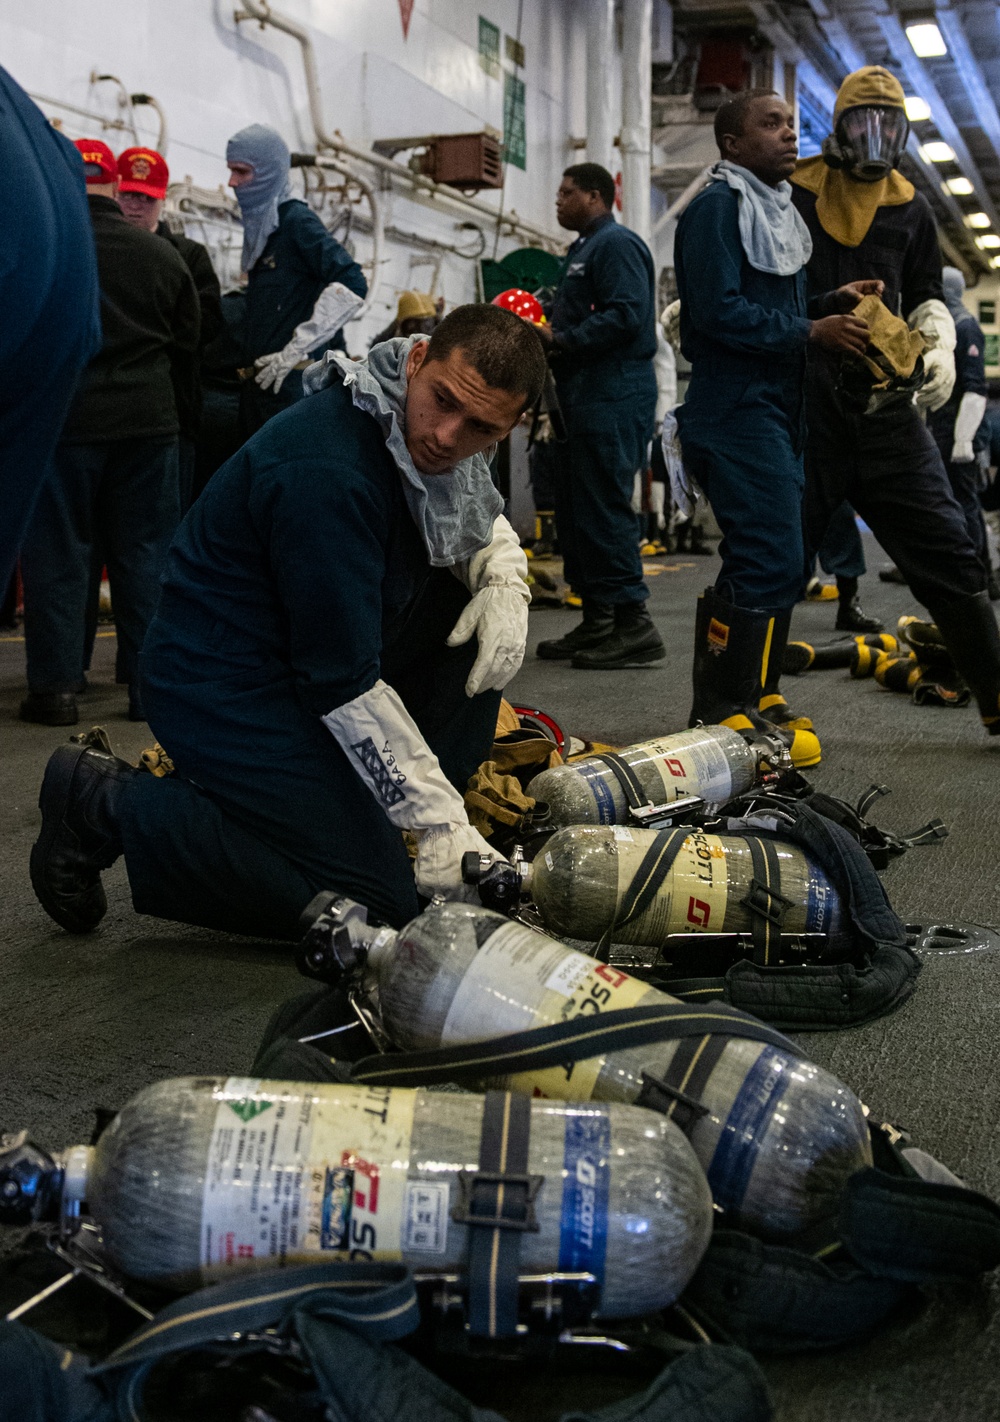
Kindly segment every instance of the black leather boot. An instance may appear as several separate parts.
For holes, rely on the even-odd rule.
[[[39,797],[43,826],[30,855],[30,878],[36,895],[49,916],[71,933],[85,933],[96,927],[106,912],[107,902],[100,878],[101,871],[111,866],[123,851],[114,806],[124,786],[138,773],[136,768],[98,748],[70,744],[58,747],[49,759]]]
[[[884,625],[881,620],[864,612],[858,597],[858,579],[837,577],[839,604],[835,626],[836,630],[863,633],[875,633],[883,630]]]
[[[791,731],[813,731],[814,727],[810,718],[796,713],[788,704],[779,687],[790,630],[792,610],[788,609],[773,614],[770,644],[767,650],[767,662],[758,709],[765,718],[773,724]]]
[[[794,764],[801,768],[820,762],[819,740],[811,730],[781,726],[767,719],[757,708],[763,694],[764,659],[774,638],[773,615],[765,611],[735,607],[710,587],[699,601],[697,618],[693,675],[694,699],[688,725],[723,724],[749,737],[764,734],[778,734],[787,744]]]
[[[666,649],[644,602],[620,604],[614,608],[614,630],[589,650],[581,651],[573,657],[571,665],[577,669],[611,670],[638,667],[660,660],[666,655]]]
[[[584,602],[582,609],[582,621],[560,639],[544,641],[537,645],[536,654],[540,659],[555,660],[568,660],[578,653],[594,647],[613,633],[615,626],[614,609],[608,605]]]
[[[40,693],[29,691],[28,696],[22,700],[19,711],[20,719],[37,724],[60,726],[78,724],[78,710],[76,696],[73,692]]]
[[[1000,734],[1000,630],[987,591],[932,606],[931,610],[938,630],[942,635],[955,666],[975,697],[984,726],[990,735]]]

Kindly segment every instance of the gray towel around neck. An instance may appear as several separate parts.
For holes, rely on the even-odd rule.
[[[503,509],[503,501],[490,476],[488,460],[483,453],[473,455],[444,474],[422,475],[414,464],[405,444],[406,360],[413,345],[427,336],[390,339],[373,347],[366,358],[355,362],[340,351],[328,351],[302,374],[305,394],[314,394],[339,379],[350,389],[354,405],[373,417],[383,430],[387,447],[401,475],[407,505],[425,543],[432,567],[448,567],[464,561],[491,543],[494,521]]]
[[[771,188],[742,166],[721,159],[711,170],[711,181],[725,181],[737,194],[740,238],[748,261],[753,268],[762,272],[784,276],[794,275],[809,261],[813,245],[809,230],[792,201],[792,187],[786,180]]]

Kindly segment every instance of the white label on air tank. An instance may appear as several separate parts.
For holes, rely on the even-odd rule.
[[[593,965],[590,959],[576,955],[566,957],[547,978],[544,985],[546,989],[556,992],[567,998],[572,997],[577,988],[590,971]]]
[[[407,1183],[403,1228],[403,1248],[407,1251],[444,1254],[447,1247],[450,1190],[448,1182],[418,1180]]]
[[[693,794],[699,795],[711,805],[722,804],[732,796],[732,771],[724,751],[715,741],[699,732],[690,732],[695,743],[679,746],[675,737],[646,743],[642,748],[656,766],[662,782],[667,802]]]
[[[613,836],[616,841],[621,842],[633,843],[633,836],[631,831],[627,826],[613,826]]]
[[[317,1084],[303,1099],[301,1085],[231,1078],[217,1094],[219,1103],[208,1152],[202,1206],[201,1257],[205,1277],[224,1277],[231,1268],[265,1268],[317,1257],[399,1259],[415,1091]]]

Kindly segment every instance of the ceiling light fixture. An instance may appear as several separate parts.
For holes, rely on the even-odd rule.
[[[991,224],[989,216],[984,211],[965,215],[964,221],[967,226],[974,229],[987,229]]]
[[[972,183],[967,177],[959,176],[959,177],[948,179],[942,185],[944,190],[956,196],[968,196],[974,194],[974,188]]]
[[[1000,248],[1000,236],[990,233],[975,239],[976,244],[980,249],[987,250]]]
[[[931,118],[931,110],[929,104],[922,98],[915,96],[907,96],[904,101],[904,106],[907,118],[912,122],[920,122]]]
[[[920,58],[928,58],[944,56],[949,52],[937,24],[930,20],[905,26],[905,32],[915,54]]]
[[[956,155],[950,145],[942,141],[931,141],[920,146],[919,151],[921,158],[927,163],[942,163],[954,161]]]
[[[991,258],[989,263],[990,267],[995,269],[1000,267],[1000,256],[996,256]]]

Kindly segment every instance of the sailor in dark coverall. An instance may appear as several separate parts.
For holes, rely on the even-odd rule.
[[[713,181],[691,202],[679,221],[675,245],[682,350],[693,366],[687,398],[677,411],[685,466],[704,491],[723,533],[720,576],[699,602],[695,647],[691,722],[722,723],[749,734],[782,728],[796,765],[814,765],[821,756],[810,720],[792,714],[777,687],[793,607],[804,589],[805,567],[801,529],[804,365],[807,342],[822,343],[835,350],[864,350],[868,327],[847,313],[863,292],[853,289],[836,294],[840,312],[815,321],[807,310],[804,264],[810,241],[792,206],[787,176],[794,166],[797,145],[788,104],[768,91],[751,91],[719,108],[715,131],[723,160],[713,171]]]
[[[989,578],[993,582],[989,547],[980,496],[981,478],[980,453],[985,453],[989,442],[984,423],[988,387],[985,373],[984,336],[978,322],[961,300],[966,285],[961,271],[953,267],[944,267],[942,277],[945,302],[955,321],[956,329],[955,365],[956,369],[955,385],[948,400],[928,416],[928,425],[946,467],[953,491],[963,510],[970,536]],[[1000,595],[995,582],[989,589],[991,599]]]
[[[865,414],[843,398],[837,360],[819,351],[808,365],[805,525],[811,552],[818,550],[831,515],[846,497],[871,529],[942,632],[957,668],[972,690],[989,734],[1000,733],[1000,635],[987,593],[987,576],[934,440],[912,400],[904,397]],[[884,284],[883,303],[924,335],[926,381],[917,394],[917,404],[931,411],[946,403],[954,382],[954,321],[943,301],[940,248],[929,204],[893,167],[908,133],[902,86],[886,69],[867,67],[844,79],[835,105],[835,133],[826,142],[824,156],[803,161],[792,176],[794,200],[814,239],[807,270],[811,295],[856,279],[879,278]]]
[[[124,853],[136,911],[228,931],[296,938],[299,913],[320,889],[331,888],[357,899],[395,926],[416,915],[419,893],[467,897],[460,866],[464,851],[497,857],[468,821],[461,792],[493,743],[501,690],[520,666],[527,632],[527,561],[505,517],[483,452],[506,434],[541,392],[546,362],[534,330],[514,315],[486,305],[459,307],[427,337],[388,341],[359,363],[332,352],[308,374],[313,393],[264,427],[212,479],[189,513],[170,551],[159,608],[143,649],[143,686],[152,728],[176,765],[176,774],[156,779],[95,748],[62,746],[50,760],[40,799],[44,824],[31,858],[32,883],[45,909],[70,932],[92,929],[107,909],[99,872]],[[419,841],[414,871],[404,848],[403,829]]]
[[[269,419],[302,397],[302,372],[310,359],[329,346],[343,350],[342,326],[360,310],[368,285],[359,266],[303,200],[293,197],[290,185],[290,154],[277,131],[255,123],[230,138],[226,158],[245,227],[241,269],[248,274],[244,320],[241,335],[244,369],[240,416],[243,438],[248,438]]]
[[[553,445],[552,472],[556,526],[567,581],[583,601],[583,621],[563,638],[538,644],[539,657],[570,660],[577,668],[612,669],[645,664],[663,657],[666,651],[646,608],[647,593],[639,548],[639,526],[632,504],[635,474],[644,466],[654,424],[657,390],[653,361],[656,352],[654,272],[651,254],[642,239],[613,220],[614,180],[599,164],[579,164],[565,171],[557,197],[557,217],[562,227],[580,233],[566,255],[549,324],[538,329],[550,346],[559,400],[567,429],[567,441]]]

